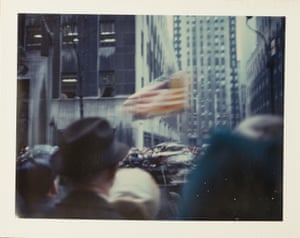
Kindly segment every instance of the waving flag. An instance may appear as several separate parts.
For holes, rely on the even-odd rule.
[[[184,72],[178,72],[171,75],[169,79],[162,82],[158,82],[152,85],[147,86],[129,97],[124,103],[125,110],[139,118],[147,118],[159,115],[163,115],[184,110],[188,105],[188,91],[189,75]]]

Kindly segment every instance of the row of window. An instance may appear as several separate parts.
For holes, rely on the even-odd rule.
[[[209,67],[212,66],[218,67],[219,66],[224,66],[225,68],[225,58],[223,57],[219,58],[217,57],[213,58],[209,57],[206,58],[206,65],[204,62],[205,59],[202,57],[201,56],[199,64],[202,66],[206,66],[205,65]],[[193,66],[196,66],[197,64],[197,58],[193,56],[192,61]],[[187,58],[187,65],[190,66],[191,62],[191,58]],[[235,65],[235,62],[231,63]],[[218,71],[219,70],[216,70],[216,74]]]
[[[133,83],[127,80],[117,79],[115,76],[115,72],[113,71],[100,71],[99,76],[99,86],[101,89],[100,96],[104,97],[108,97],[113,96],[117,94],[128,94],[129,91],[133,92],[134,91],[134,87]],[[79,94],[79,81],[78,77],[76,73],[69,73],[67,74],[62,74],[61,79],[61,97],[66,98],[73,98],[78,96]]]
[[[212,17],[208,16],[207,17],[199,16],[185,16],[184,18],[187,18],[186,24],[191,24],[189,23],[195,24],[197,20],[201,23],[205,22],[209,23],[211,22],[218,23],[216,22],[223,23],[224,23],[224,17],[220,16],[221,17],[217,16]],[[173,18],[175,23],[180,24],[183,18],[183,17],[181,16],[174,16]]]
[[[99,27],[99,47],[115,46],[116,42],[116,38],[115,25],[114,21],[103,21],[105,22],[100,22]],[[26,50],[40,50],[44,36],[44,33],[42,27],[37,25],[30,25],[32,26],[27,26],[26,31],[26,38],[25,40]],[[79,43],[80,37],[77,25],[66,24],[62,26],[62,31],[63,39],[62,44],[66,46],[67,45],[71,45]]]

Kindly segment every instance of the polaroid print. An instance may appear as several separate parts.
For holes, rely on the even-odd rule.
[[[283,221],[283,140],[285,57],[285,16],[192,15],[92,14],[18,13],[17,58],[16,171],[16,216],[24,218],[108,219],[174,221]],[[128,145],[127,153],[120,157],[121,149],[115,145],[115,141]],[[107,180],[99,182],[105,173]],[[112,173],[111,180],[107,179],[107,173]]]

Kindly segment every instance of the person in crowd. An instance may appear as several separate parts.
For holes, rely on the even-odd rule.
[[[115,182],[111,190],[110,197],[110,201],[112,205],[124,218],[132,220],[150,220],[155,219],[159,209],[160,205],[160,192],[159,188],[157,184],[150,174],[144,170],[139,168],[125,168],[118,171],[116,177]]]
[[[115,175],[118,169],[118,163],[128,154],[128,146],[117,141],[115,137],[114,130],[106,119],[99,117],[88,117],[76,121],[72,123],[66,128],[62,132],[59,145],[60,149],[54,156],[54,160],[59,166],[59,173],[67,180],[66,184],[68,192],[64,198],[46,215],[51,218],[68,218],[91,219],[122,219],[119,213],[115,211],[108,201],[110,189],[114,182]]]
[[[183,188],[179,211],[177,219],[182,220],[282,220],[282,214],[283,152],[283,121],[281,117],[273,115],[258,115],[249,118],[240,123],[233,131],[223,131],[215,132],[212,136],[205,154],[199,161],[196,168],[189,177],[188,182]]]
[[[239,134],[251,139],[261,141],[265,141],[275,139],[282,139],[283,135],[283,121],[282,117],[278,116],[270,115],[257,115],[249,118],[243,121],[234,129],[235,133]]]
[[[156,217],[158,221],[159,220],[175,220],[178,213],[178,206],[180,199],[180,192],[176,191],[172,191],[171,189],[166,186],[161,186],[160,190],[161,192],[161,197],[160,208],[158,213]]]
[[[54,206],[55,199],[57,192],[57,181],[58,177],[54,166],[51,161],[51,156],[58,149],[57,146],[45,145],[37,145],[28,150],[17,158],[16,169],[16,212],[18,216],[24,218],[29,217],[34,218],[43,217],[43,214]]]

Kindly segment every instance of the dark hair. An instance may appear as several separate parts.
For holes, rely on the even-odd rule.
[[[48,192],[55,178],[56,173],[52,165],[51,156],[53,152],[57,150],[57,147],[53,147],[48,145],[37,145],[22,155],[17,159],[16,168],[16,191],[22,198],[26,202],[32,202],[43,198]]]
[[[46,195],[50,188],[53,182],[55,175],[50,167],[43,164],[36,163],[29,161],[17,167],[16,172],[16,190],[22,197],[25,201],[29,201],[42,198]]]

